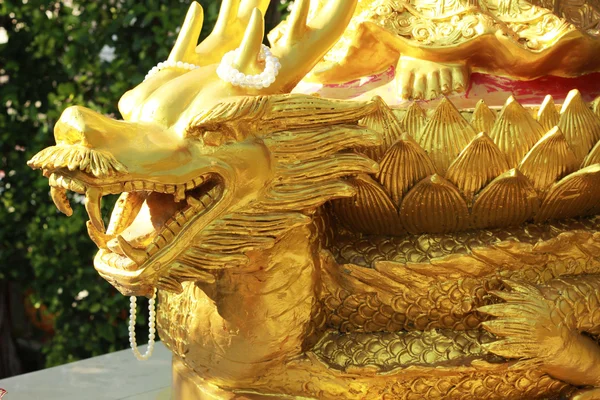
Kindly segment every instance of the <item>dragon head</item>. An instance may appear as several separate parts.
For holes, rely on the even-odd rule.
[[[100,248],[93,263],[100,274],[125,295],[150,295],[156,287],[179,293],[183,281],[215,282],[215,271],[244,264],[246,251],[270,247],[285,231],[310,221],[310,213],[327,200],[352,195],[354,189],[341,178],[348,175],[374,172],[375,162],[356,153],[344,152],[348,148],[372,145],[378,140],[376,134],[356,122],[374,110],[377,102],[352,103],[286,93],[310,70],[341,34],[353,11],[346,1],[332,1],[327,12],[310,21],[306,21],[308,2],[299,2],[292,13],[289,32],[271,49],[282,65],[274,85],[259,90],[235,86],[218,78],[215,56],[239,45],[240,50],[234,62],[240,71],[251,74],[262,68],[259,52],[264,32],[262,13],[269,2],[259,0],[224,2],[214,32],[197,47],[196,43],[202,24],[202,9],[196,2],[191,6],[169,59],[174,67],[161,70],[122,97],[118,106],[125,120],[114,120],[80,106],[66,109],[53,130],[57,145],[41,150],[28,164],[42,170],[49,179],[52,197],[58,209],[68,215],[73,213],[66,195],[67,190],[86,195],[85,206],[90,218],[87,224],[89,235]],[[102,196],[120,194],[106,229],[100,211]],[[189,64],[199,65],[190,71]]]

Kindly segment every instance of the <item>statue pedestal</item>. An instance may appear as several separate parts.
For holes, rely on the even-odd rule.
[[[171,374],[172,354],[162,343],[157,342],[153,355],[148,361],[143,362],[137,361],[129,349],[116,352],[31,373],[0,380],[0,388],[7,390],[5,400],[29,400],[33,399],[58,400],[169,400],[171,389]],[[141,353],[145,352],[145,345],[140,348]]]

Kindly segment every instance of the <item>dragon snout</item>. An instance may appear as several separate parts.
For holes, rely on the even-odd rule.
[[[54,129],[54,135],[57,144],[80,144],[89,147],[98,147],[106,143],[107,140],[114,139],[117,134],[121,134],[124,130],[119,130],[119,123],[124,123],[121,121],[117,121],[84,107],[78,106],[73,106],[66,109],[62,114]]]

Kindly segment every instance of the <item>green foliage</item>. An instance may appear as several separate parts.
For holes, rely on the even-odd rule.
[[[2,150],[0,164],[0,278],[15,283],[27,293],[26,300],[39,312],[46,308],[55,331],[44,344],[47,367],[124,348],[129,344],[126,324],[128,301],[97,275],[91,263],[96,250],[85,229],[86,214],[76,194],[71,199],[75,213],[69,218],[59,214],[50,199],[47,181],[38,171],[31,171],[25,164],[37,151],[53,143],[52,130],[62,111],[70,105],[81,105],[118,118],[116,104],[123,93],[141,82],[146,72],[158,62],[166,59],[188,7],[190,1],[82,0],[47,1],[43,0],[2,0],[0,6],[0,38],[5,29],[9,41],[0,44],[0,143]],[[204,36],[209,32],[216,19],[220,1],[200,0],[205,10]],[[100,54],[110,57],[112,48],[114,52],[114,60],[103,59]],[[112,204],[105,204],[104,215],[108,215]],[[276,2],[283,11],[288,2]],[[144,323],[144,315],[138,315],[138,323]],[[139,329],[140,340],[145,333]]]

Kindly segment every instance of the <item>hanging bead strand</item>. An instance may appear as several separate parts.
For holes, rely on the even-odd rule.
[[[156,298],[156,289],[155,289],[152,297],[149,301],[148,310],[149,308],[149,325],[148,346],[146,352],[142,355],[138,350],[135,331],[137,300],[136,296],[130,296],[130,307],[129,332],[129,342],[134,355],[138,360],[143,361],[148,360],[153,353],[155,341],[155,332],[156,310],[155,306]]]

